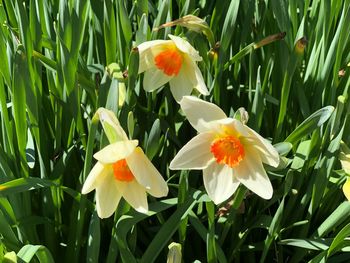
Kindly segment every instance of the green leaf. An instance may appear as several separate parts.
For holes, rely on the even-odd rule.
[[[100,220],[96,212],[94,212],[91,217],[89,229],[88,234],[89,240],[88,238],[87,253],[87,258],[86,262],[92,262],[90,263],[98,262],[99,260],[99,254],[101,242],[100,224]]]
[[[153,124],[147,141],[146,148],[146,154],[151,161],[155,155],[156,155],[159,149],[160,145],[159,146],[161,128],[160,127],[160,120],[158,119],[156,119]]]
[[[31,262],[31,261],[35,254],[39,260],[39,262],[44,263],[53,263],[55,262],[50,252],[45,246],[39,245],[24,245],[17,254],[18,258],[19,258],[25,262]]]
[[[350,204],[347,200],[338,206],[322,223],[317,229],[314,234],[314,236],[319,237],[325,236],[326,235],[332,230],[339,225],[345,221],[348,220],[350,212]]]
[[[0,184],[0,196],[5,196],[11,194],[19,193],[36,189],[44,188],[53,186],[57,186],[57,184],[52,181],[44,179],[31,177],[26,177],[28,178],[21,178],[13,180],[10,181],[2,184]]]
[[[305,136],[312,132],[319,127],[321,127],[329,118],[334,110],[334,106],[327,106],[325,107],[320,109],[315,112],[301,123],[285,140],[285,142],[289,142],[293,144],[297,142]]]

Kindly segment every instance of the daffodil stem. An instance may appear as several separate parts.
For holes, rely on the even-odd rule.
[[[233,200],[232,209],[233,209],[237,210],[240,206],[244,198],[247,191],[247,188],[246,188],[242,186],[241,187],[240,186],[236,192],[235,196]]]
[[[207,244],[207,261],[210,263],[216,263],[217,261],[215,241],[216,241],[215,236],[215,208],[213,202],[207,202],[206,204],[206,208],[208,216],[208,225]]]

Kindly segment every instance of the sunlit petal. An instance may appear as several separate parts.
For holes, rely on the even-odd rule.
[[[341,163],[342,168],[346,174],[350,175],[350,150],[348,146],[342,141],[341,140],[340,148],[339,159]]]
[[[148,205],[147,200],[146,189],[142,186],[135,180],[131,181],[133,182],[125,182],[117,181],[118,189],[122,189],[122,194],[124,199],[137,211],[141,213],[147,213],[148,211]]]
[[[207,167],[209,163],[213,160],[213,156],[210,151],[210,147],[212,142],[214,138],[214,134],[210,133],[201,133],[196,136],[187,143],[177,154],[171,162],[169,168],[174,170],[185,169],[203,169]]]
[[[146,191],[153,196],[158,197],[162,197],[168,195],[168,187],[165,181],[161,175],[158,171],[146,156],[140,147],[137,147],[133,153],[127,157],[126,161],[131,171],[139,184],[146,188]]]
[[[201,94],[205,95],[209,95],[209,92],[203,78],[203,76],[199,68],[196,63],[192,62],[193,64],[194,73],[195,78],[192,81],[193,86],[194,84],[194,88],[198,90]]]
[[[104,108],[99,108],[96,113],[100,116],[99,117],[101,123],[110,143],[114,143],[114,142],[122,140],[127,140],[128,138],[125,132],[121,126],[118,120],[113,112]]]
[[[250,134],[250,144],[254,146],[255,149],[259,151],[262,162],[274,167],[277,167],[279,163],[279,155],[276,149],[265,139],[253,130],[246,126],[245,126],[248,130]]]
[[[172,76],[165,75],[164,72],[156,68],[151,68],[145,72],[143,82],[143,86],[145,90],[150,92],[162,86],[168,82],[174,77]]]
[[[107,218],[111,216],[115,211],[117,207],[121,197],[121,193],[120,193],[113,176],[113,173],[108,173],[110,174],[106,174],[104,180],[100,180],[102,181],[96,189],[96,207],[98,215],[101,218]]]
[[[101,180],[103,180],[103,177],[107,171],[109,169],[106,169],[104,165],[99,162],[98,161],[90,172],[83,186],[82,190],[82,194],[86,194],[90,192],[96,188]],[[100,180],[97,179],[101,176]]]
[[[138,140],[131,140],[127,141],[121,141],[108,145],[98,152],[94,154],[94,158],[104,164],[110,164],[127,157],[133,152],[138,144]]]
[[[234,168],[234,176],[243,184],[249,189],[253,192],[265,199],[270,199],[273,193],[273,189],[270,181],[265,171],[260,158],[259,154],[250,148],[246,148],[245,158],[241,162],[238,166]]]
[[[168,34],[169,38],[174,42],[178,49],[185,53],[186,53],[195,61],[201,61],[202,59],[202,58],[199,54],[199,52],[192,47],[189,42],[180,37]]]
[[[193,96],[184,96],[180,103],[181,107],[185,114],[188,120],[195,129],[199,132],[203,132],[209,129],[206,123],[217,120],[227,118],[226,114],[217,106],[215,104],[204,101]]]
[[[349,177],[343,186],[343,191],[345,196],[348,200],[349,202],[350,200],[350,179]]]
[[[239,181],[233,176],[233,169],[226,165],[219,165],[215,162],[212,162],[207,168],[203,170],[203,177],[205,188],[211,200],[216,204],[221,203],[231,197],[236,190],[239,185]]]
[[[174,43],[170,40],[152,40],[154,41],[149,41],[142,43],[138,46],[139,56],[139,68],[138,73],[141,73],[153,67],[154,67],[154,60],[156,55],[163,50],[173,44]]]
[[[171,79],[169,83],[170,85],[170,89],[171,91],[173,96],[177,102],[180,102],[183,97],[183,96],[190,95],[192,91],[193,87],[187,74],[185,69],[181,69],[181,70],[178,75]]]

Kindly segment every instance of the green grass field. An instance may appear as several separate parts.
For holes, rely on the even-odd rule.
[[[328,0],[240,0],[148,0],[66,0],[0,0],[0,262],[166,262],[170,243],[175,242],[181,245],[182,259],[167,262],[292,262],[350,262],[350,204],[341,190],[350,172],[344,166],[350,158],[343,145],[350,145],[349,104],[350,68],[350,0]],[[241,118],[239,108],[243,107],[249,115],[247,125],[272,143],[281,157],[278,167],[264,166],[273,187],[273,198],[265,200],[241,184],[231,198],[217,205],[212,202],[205,189],[201,170],[169,170],[170,163],[183,146],[197,134],[172,94],[168,83],[155,91],[147,92],[144,88],[144,73],[137,74],[141,59],[137,46],[149,40],[169,40],[168,34],[183,37],[198,51],[203,60],[197,63],[209,92],[206,96],[194,89],[192,95],[217,105],[231,118]],[[81,193],[83,185],[96,161],[93,155],[109,143],[108,130],[103,129],[95,113],[101,107],[112,110],[130,139],[135,139],[167,183],[169,191],[167,196],[159,198],[148,195],[149,212],[140,214],[122,198],[112,217],[100,219],[96,211],[95,191],[85,195]],[[164,24],[190,14],[205,20],[208,26],[197,30],[180,25],[159,27]]]

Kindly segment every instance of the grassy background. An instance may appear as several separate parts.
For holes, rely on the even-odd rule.
[[[344,198],[341,187],[346,178],[338,160],[340,140],[350,145],[348,114],[350,43],[349,39],[350,1],[330,0],[315,1],[305,0],[215,1],[171,0],[149,1],[142,0],[70,1],[39,0],[35,1],[0,0],[0,262],[6,252],[15,251],[21,261],[60,262],[165,262],[167,246],[171,241],[182,243],[184,262],[323,262],[348,262],[350,247],[347,237],[350,233],[350,205]],[[240,107],[245,107],[250,115],[248,125],[276,144],[283,161],[278,169],[266,168],[274,187],[273,199],[266,201],[248,193],[242,185],[229,203],[215,208],[205,194],[200,171],[172,172],[167,167],[177,151],[196,133],[182,115],[167,86],[157,92],[147,93],[142,88],[142,76],[137,76],[138,54],[132,48],[146,40],[165,39],[168,33],[186,36],[204,59],[199,65],[211,94],[204,99],[218,104],[230,117]],[[91,119],[97,108],[102,106],[114,110],[130,138],[138,138],[145,152],[169,183],[170,192],[166,199],[158,200],[149,197],[150,213],[146,215],[136,213],[123,201],[113,218],[100,220],[94,211],[93,194],[81,196],[81,187],[93,164],[92,154],[107,143],[101,127]],[[188,14],[194,14],[206,20],[220,45],[211,47],[204,35],[178,27],[151,31],[155,27]],[[259,42],[269,35],[286,32],[284,39],[259,47]],[[211,48],[216,52],[214,57],[208,53]]]

